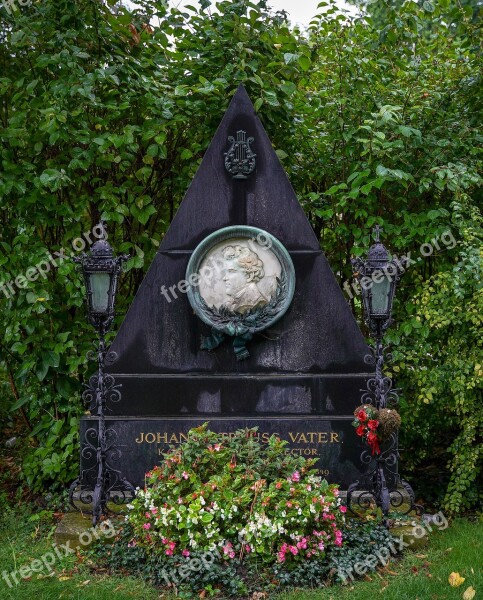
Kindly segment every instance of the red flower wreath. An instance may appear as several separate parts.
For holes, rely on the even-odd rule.
[[[381,440],[380,438],[378,429],[380,424],[377,418],[378,416],[378,411],[372,405],[366,405],[357,408],[354,412],[355,418],[353,425],[356,429],[356,434],[364,439],[371,449],[372,455],[380,454],[380,448],[379,444]]]

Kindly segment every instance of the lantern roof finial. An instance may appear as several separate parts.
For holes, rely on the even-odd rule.
[[[374,268],[382,267],[388,262],[389,258],[389,254],[387,250],[380,240],[380,233],[382,229],[378,224],[374,227],[373,231],[375,235],[375,243],[370,247],[367,258],[367,264]]]

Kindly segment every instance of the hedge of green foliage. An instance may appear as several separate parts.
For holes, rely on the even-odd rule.
[[[204,0],[199,10],[167,8],[163,2],[140,0],[133,9],[94,1],[42,0],[9,13],[0,6],[0,280],[1,376],[3,392],[25,426],[26,453],[22,473],[33,491],[67,484],[76,474],[81,384],[94,366],[85,361],[93,333],[85,324],[81,281],[72,264],[54,253],[77,251],[101,215],[108,221],[111,241],[118,251],[132,253],[120,293],[120,322],[238,84],[244,82],[341,285],[350,278],[350,253],[361,254],[370,242],[370,229],[378,222],[395,253],[413,258],[398,291],[395,315],[398,325],[388,336],[395,349],[394,373],[402,390],[403,444],[413,450],[402,457],[416,487],[428,481],[438,503],[456,513],[477,503],[475,480],[481,469],[481,338],[482,292],[478,286],[482,229],[479,201],[478,109],[481,85],[478,52],[479,32],[473,9],[452,0],[405,4],[396,10],[379,5],[377,16],[366,11],[351,19],[340,15],[331,1],[322,6],[306,32],[290,28],[283,13],[273,13],[264,2],[221,1],[216,11]],[[348,300],[360,320],[361,302],[356,294]]]

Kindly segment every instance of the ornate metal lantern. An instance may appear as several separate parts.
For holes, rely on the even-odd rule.
[[[365,320],[372,335],[380,339],[390,324],[394,296],[397,282],[400,278],[400,273],[397,262],[390,258],[388,251],[379,239],[380,229],[377,225],[374,230],[376,235],[375,243],[370,247],[366,261],[359,258],[352,259],[352,264],[355,271],[354,275],[360,283],[364,307]]]
[[[105,239],[100,239],[92,245],[89,255],[83,254],[79,257],[74,257],[74,262],[80,264],[84,276],[87,295],[88,321],[102,334],[106,333],[112,324],[115,312],[115,302],[118,278],[122,268],[122,263],[129,257],[125,255],[114,256],[112,248]]]
[[[375,375],[367,380],[366,389],[362,391],[362,403],[376,410],[381,415],[381,411],[394,412],[398,404],[398,393],[393,387],[392,379],[384,374],[385,349],[381,340],[391,321],[392,307],[397,282],[401,276],[399,265],[394,259],[390,259],[389,253],[379,239],[380,229],[377,225],[374,230],[375,234],[375,243],[370,247],[366,261],[357,258],[352,260],[354,275],[361,285],[365,320],[371,334],[375,339],[375,345],[371,349],[371,354],[365,357],[366,364],[375,367]],[[386,521],[391,507],[402,512],[408,513],[413,510],[421,514],[423,508],[415,503],[415,495],[410,485],[399,476],[398,469],[399,450],[397,429],[384,442],[375,459],[365,448],[361,455],[361,463],[367,465],[367,471],[362,478],[349,486],[347,493],[347,506],[355,513],[353,506],[367,509],[373,499],[377,506],[381,508]],[[402,506],[408,507],[403,511]]]
[[[70,485],[69,496],[71,504],[77,509],[79,503],[89,507],[92,513],[94,527],[107,511],[107,505],[110,500],[119,504],[128,496],[134,495],[134,487],[114,465],[121,455],[115,430],[106,427],[105,416],[106,403],[119,400],[120,394],[119,387],[111,374],[105,374],[104,368],[107,351],[105,337],[112,324],[115,314],[115,302],[118,278],[122,268],[122,263],[128,259],[127,255],[114,256],[112,248],[104,238],[94,242],[88,255],[84,254],[72,259],[80,265],[85,281],[89,322],[96,328],[99,338],[96,355],[98,364],[97,373],[91,376],[82,397],[89,405],[91,412],[97,419],[97,427],[90,427],[85,431],[81,454],[87,460],[96,457],[95,462],[81,472],[79,477]]]

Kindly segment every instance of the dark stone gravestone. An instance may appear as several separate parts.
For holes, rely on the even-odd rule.
[[[361,391],[370,375],[363,359],[369,350],[263,127],[243,86],[237,91],[113,343],[106,362],[106,369],[120,386],[120,400],[110,405],[106,425],[117,433],[120,454],[116,467],[135,485],[143,485],[144,474],[160,461],[169,444],[183,442],[189,429],[208,421],[211,429],[228,435],[237,429],[257,426],[262,441],[274,432],[289,442],[288,451],[317,459],[321,474],[345,487],[361,474],[360,446],[351,424],[353,409],[360,403]],[[96,416],[82,418],[81,440],[89,427],[96,427]],[[81,468],[87,470],[96,456],[87,453]]]

